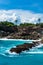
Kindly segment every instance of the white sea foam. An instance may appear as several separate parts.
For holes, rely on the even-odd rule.
[[[0,40],[4,40],[13,41],[28,41],[37,42],[41,41],[41,39],[37,40],[33,40],[27,39],[28,40],[20,39],[10,39],[4,38],[0,38]]]
[[[15,48],[16,48],[16,46],[12,46]]]
[[[2,49],[6,47],[0,46],[0,49]]]
[[[35,47],[39,48],[43,46],[43,44],[41,44]]]
[[[27,52],[25,53],[32,54],[43,54],[43,52],[41,51],[39,52]]]
[[[2,53],[0,53],[0,55],[6,56],[6,54]]]
[[[7,49],[5,53],[7,53],[11,55],[13,54],[14,55],[18,54],[15,52],[11,53],[9,48],[8,51]]]

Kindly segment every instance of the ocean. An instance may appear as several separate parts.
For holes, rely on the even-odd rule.
[[[41,44],[38,46],[34,47],[28,51],[25,51],[20,54],[12,53],[11,54],[9,50],[13,47],[17,47],[15,46],[20,44],[27,43],[32,43],[32,40],[27,40],[29,41],[23,40],[0,40],[0,65],[43,65],[43,44]]]

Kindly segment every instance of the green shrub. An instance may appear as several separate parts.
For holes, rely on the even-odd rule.
[[[5,21],[1,22],[0,21],[0,25],[10,26],[14,26],[15,25],[11,22]]]

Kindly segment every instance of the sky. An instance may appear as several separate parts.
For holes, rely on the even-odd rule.
[[[10,10],[11,9],[19,9],[28,10],[32,11],[36,13],[43,13],[43,0],[0,0],[0,9]]]
[[[13,22],[17,19],[18,19],[18,21],[22,23],[27,22],[35,23],[39,21],[37,21],[39,17],[40,19],[41,17],[41,22],[43,22],[43,0],[0,0],[0,21],[7,21],[5,20]]]

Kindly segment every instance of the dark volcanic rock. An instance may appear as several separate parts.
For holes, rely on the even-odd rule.
[[[37,46],[35,45],[39,43],[33,42],[35,43],[25,43],[21,45],[17,45],[16,48],[11,48],[10,50],[11,54],[12,52],[21,53],[22,51],[29,50],[31,48]]]
[[[21,45],[18,45],[15,47],[20,48],[27,48],[28,49],[33,47],[35,45],[33,44],[25,43]]]
[[[21,53],[22,49],[20,48],[11,48],[10,50],[11,54],[12,52]]]
[[[18,28],[15,26],[10,26],[12,27],[8,26],[0,25],[0,30],[7,32],[11,32],[10,33],[14,32],[18,32]]]

